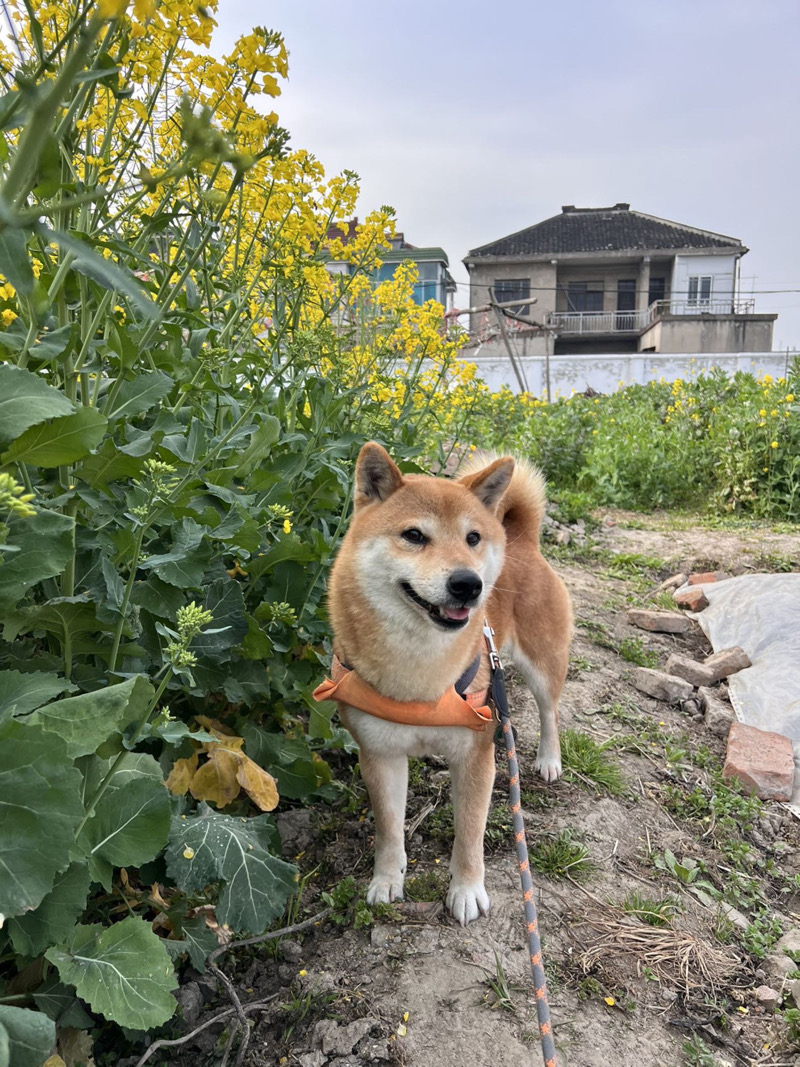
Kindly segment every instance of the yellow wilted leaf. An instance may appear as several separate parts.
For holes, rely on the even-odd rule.
[[[231,751],[241,752],[244,744],[244,739],[240,737],[214,733],[219,738],[218,742],[205,742],[204,747],[209,753],[214,748],[222,747]]]
[[[41,1067],[66,1067],[65,1061],[58,1055],[51,1055],[44,1063]]]
[[[248,757],[244,756],[237,769],[236,775],[239,782],[256,805],[263,811],[271,811],[278,805],[279,795],[274,778]]]
[[[213,746],[208,761],[196,772],[189,788],[192,795],[199,800],[213,801],[219,808],[225,807],[235,799],[239,792],[240,787],[236,777],[238,765],[245,757],[237,752],[232,752],[220,746]]]
[[[220,734],[224,736],[231,736],[231,731],[218,720],[206,716],[196,715],[195,721],[210,732],[216,735]]]
[[[176,795],[183,795],[188,791],[198,766],[198,752],[194,752],[191,757],[178,759],[174,764],[172,769],[166,780],[166,785],[170,792]]]
[[[72,1027],[66,1027],[60,1031],[58,1038],[58,1047],[66,1067],[94,1067],[95,1062],[92,1056],[93,1040],[89,1033]]]

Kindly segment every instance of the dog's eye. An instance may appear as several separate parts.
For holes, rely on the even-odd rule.
[[[417,528],[411,528],[402,532],[401,536],[410,543],[415,544],[424,544],[428,541],[423,533]]]
[[[471,531],[471,532],[467,534],[466,540],[468,545],[473,546],[477,545],[481,540],[481,536],[479,532],[475,531]]]

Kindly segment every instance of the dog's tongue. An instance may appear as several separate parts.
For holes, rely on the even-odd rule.
[[[444,613],[449,619],[460,621],[469,618],[470,609],[466,607],[456,608],[448,608],[446,607],[442,609]]]

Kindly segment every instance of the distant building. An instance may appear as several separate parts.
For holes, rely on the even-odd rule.
[[[403,233],[397,233],[391,239],[391,248],[381,254],[382,265],[375,273],[375,284],[392,279],[399,265],[405,262],[412,262],[416,264],[419,276],[414,288],[413,298],[420,306],[429,300],[436,300],[446,308],[452,307],[456,285],[449,271],[448,257],[442,248],[437,246],[418,247],[406,242]],[[355,237],[359,219],[353,219],[343,226],[331,226],[328,231],[328,237],[340,239],[346,244]],[[328,268],[335,273],[348,273],[350,268],[347,263],[336,261],[328,264]]]
[[[731,353],[771,351],[775,314],[756,314],[752,301],[739,298],[739,262],[748,250],[739,239],[680,224],[632,210],[626,202],[608,208],[562,207],[562,213],[508,236],[471,250],[464,260],[470,277],[471,306],[530,300],[530,304],[521,303],[518,312],[536,325],[509,320],[510,328],[525,336],[525,351],[529,356],[649,352],[654,353]],[[494,331],[494,315],[472,314],[471,331],[475,337],[485,328]]]

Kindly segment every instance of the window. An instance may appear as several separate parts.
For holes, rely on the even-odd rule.
[[[603,282],[597,281],[595,282],[569,282],[567,292],[568,310],[578,312],[603,312]]]
[[[664,277],[651,277],[649,285],[648,298],[648,306],[657,301],[661,301],[665,299],[666,293],[666,281]]]
[[[710,304],[712,289],[712,276],[690,276],[688,280],[688,298],[687,303],[692,306],[706,306]]]
[[[618,280],[618,286],[617,307],[618,311],[631,311],[635,310],[636,304],[636,279],[630,280]]]
[[[511,301],[530,298],[530,279],[495,279],[493,285],[493,297],[494,301],[501,304]],[[517,314],[530,315],[530,305],[521,305],[517,307],[508,309]]]

